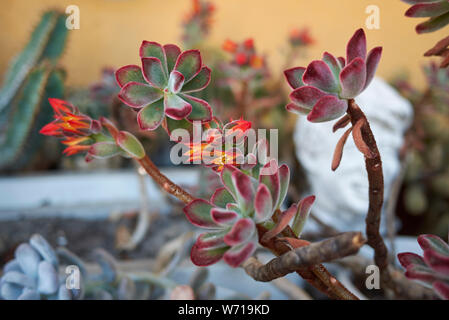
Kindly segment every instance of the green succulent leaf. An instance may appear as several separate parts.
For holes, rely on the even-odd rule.
[[[141,159],[145,157],[145,152],[143,147],[139,140],[133,135],[131,133],[124,131],[120,131],[117,137],[116,136],[116,141],[117,145],[121,148],[128,154],[132,157],[137,159]]]

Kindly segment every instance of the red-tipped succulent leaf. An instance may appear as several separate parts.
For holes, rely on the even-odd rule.
[[[187,120],[191,122],[196,121],[209,122],[212,118],[212,110],[207,101],[191,96],[187,93],[201,91],[210,83],[211,70],[202,64],[201,53],[197,50],[189,50],[182,52],[176,45],[170,44],[163,46],[156,42],[143,41],[139,51],[142,67],[134,65],[124,66],[116,71],[116,79],[121,89],[119,95],[122,102],[133,108],[139,109],[138,120],[139,127],[143,130],[156,130],[167,116],[174,121]]]
[[[364,30],[359,28],[351,38],[346,47],[346,59],[341,57],[337,58],[328,52],[324,52],[322,60],[316,60],[311,62],[306,68],[298,67],[289,69],[284,72],[288,84],[294,89],[290,96],[291,102],[286,107],[287,110],[295,113],[306,115],[309,121],[314,122],[330,121],[339,118],[344,115],[347,109],[348,100],[357,97],[371,82],[374,76],[381,57],[382,49],[380,46],[373,49],[367,54],[366,36]]]

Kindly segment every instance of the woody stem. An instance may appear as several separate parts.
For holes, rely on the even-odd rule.
[[[388,251],[379,230],[380,229],[381,215],[384,193],[384,182],[381,157],[373,134],[368,121],[364,113],[355,102],[354,99],[349,99],[347,113],[350,118],[351,123],[354,127],[358,121],[362,120],[361,134],[364,141],[369,148],[373,156],[368,158],[365,155],[365,160],[366,170],[368,174],[369,190],[369,206],[366,218],[366,228],[367,242],[374,250],[374,261],[381,271],[382,281],[385,283],[389,283],[391,279],[388,269]]]
[[[170,194],[171,194],[186,204],[194,200],[195,198],[182,188],[176,184],[164,175],[160,171],[146,154],[145,157],[141,159],[136,159],[137,161],[153,179],[160,187]]]

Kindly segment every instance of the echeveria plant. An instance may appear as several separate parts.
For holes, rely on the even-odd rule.
[[[60,278],[59,271],[59,260],[56,253],[46,240],[42,236],[35,234],[30,238],[29,242],[20,244],[15,251],[14,256],[15,258],[6,264],[3,270],[3,275],[0,279],[0,297],[9,300],[34,300],[47,299],[70,300],[76,298],[79,294],[79,290],[75,289],[67,289],[64,277]]]
[[[295,90],[290,94],[291,102],[286,106],[287,110],[297,113],[307,115],[308,120],[314,122],[320,122],[333,120],[338,118],[345,114],[348,106],[348,100],[353,99],[369,86],[374,76],[381,56],[382,50],[381,46],[373,49],[367,54],[366,37],[363,29],[359,29],[350,40],[347,46],[346,59],[342,57],[337,58],[328,52],[324,52],[322,60],[316,60],[311,62],[307,68],[301,67],[297,67],[289,69],[284,72],[289,85]]]
[[[233,267],[239,266],[254,253],[258,243],[257,225],[261,224],[271,230],[264,235],[264,240],[268,240],[280,233],[294,216],[297,216],[293,227],[298,234],[307,215],[314,198],[307,198],[307,205],[293,205],[288,209],[280,214],[278,226],[272,220],[273,214],[280,208],[285,198],[289,183],[289,168],[285,165],[278,166],[274,159],[263,167],[257,179],[232,166],[226,165],[219,176],[224,187],[217,189],[209,201],[201,199],[195,199],[184,208],[184,212],[191,223],[202,228],[209,229],[209,231],[200,235],[192,249],[191,254],[192,262],[200,266],[206,266],[214,263],[223,258],[226,263]]]
[[[410,279],[417,280],[432,288],[438,294],[441,299],[449,300],[449,245],[436,235],[422,235],[418,237],[418,242],[423,252],[423,257],[416,254],[408,252],[398,254],[398,258],[402,266],[406,269],[405,276]]]
[[[331,239],[314,245],[312,250],[295,251],[311,243],[298,238],[314,199],[311,195],[286,209],[282,207],[289,184],[289,168],[285,165],[278,166],[277,161],[267,156],[267,141],[261,138],[252,149],[239,153],[235,156],[244,158],[243,164],[235,163],[235,157],[225,153],[243,146],[249,147],[244,133],[252,124],[242,119],[231,122],[223,126],[213,115],[208,103],[189,95],[208,86],[211,71],[202,65],[201,54],[196,50],[182,51],[175,45],[162,46],[155,42],[144,41],[140,49],[142,66],[128,65],[116,71],[116,78],[121,88],[119,96],[125,104],[140,110],[137,119],[142,130],[154,130],[162,124],[168,133],[177,127],[191,130],[193,120],[201,120],[202,127],[216,129],[202,142],[180,141],[191,146],[186,155],[201,159],[210,146],[226,146],[226,131],[237,134],[235,142],[209,166],[220,175],[222,186],[217,189],[209,201],[195,197],[162,174],[144,151],[139,141],[130,134],[119,130],[106,118],[100,119],[100,123],[109,133],[105,138],[138,162],[159,186],[183,202],[185,206],[183,210],[189,222],[209,230],[198,238],[191,252],[192,261],[199,265],[209,265],[223,258],[228,264],[234,267],[247,264],[258,243],[280,257],[275,259],[276,271],[274,276],[295,271],[311,284],[332,298],[345,299],[358,299],[332,276],[321,263],[357,252],[364,242],[360,234],[349,233],[343,237],[352,250],[339,251],[341,239]],[[312,113],[323,112],[328,119],[342,114],[348,107],[348,113],[356,115],[338,126],[342,127],[353,121],[355,135],[363,148],[371,148],[374,159],[368,169],[381,173],[380,157],[371,136],[367,146],[360,137],[362,125],[369,127],[363,113],[350,101],[367,86],[373,77],[380,55],[380,48],[373,49],[367,58],[365,35],[361,29],[354,36],[348,46],[348,63],[325,53],[325,60],[313,62],[307,69],[301,68],[287,72],[287,78],[296,91],[295,97],[306,88],[316,95],[311,98],[304,96],[309,103],[315,97],[317,102]],[[251,70],[260,67],[251,39],[235,47],[230,41],[227,49],[235,55],[232,64],[238,70]],[[378,232],[377,215],[382,204],[382,197],[378,197],[372,202],[371,194],[382,195],[381,178],[373,185],[370,179],[370,211],[366,222],[374,221],[371,229]],[[243,89],[248,85],[247,80],[243,78]],[[368,130],[363,130],[364,134],[373,134]],[[298,259],[289,259],[293,255]]]
[[[178,46],[169,44],[163,46],[155,42],[143,41],[140,49],[141,67],[136,65],[128,65],[116,70],[116,78],[121,90],[118,97],[127,105],[138,110],[137,119],[141,130],[154,130],[158,128],[166,116],[175,120],[186,119],[190,121],[198,121],[207,122],[212,119],[212,111],[210,105],[204,100],[195,97],[189,94],[203,90],[210,82],[211,69],[203,65],[201,55],[198,50],[189,50],[182,52]]]

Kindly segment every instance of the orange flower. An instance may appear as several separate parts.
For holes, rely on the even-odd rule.
[[[232,120],[232,118],[231,117],[231,122],[226,125],[227,129],[231,134],[239,130],[243,133],[244,133],[249,129],[252,127],[252,123],[249,121],[243,120],[243,118],[241,118],[238,120]]]
[[[250,64],[253,68],[258,69],[262,67],[264,63],[263,58],[259,56],[255,55],[253,55],[250,60]]]
[[[230,39],[226,39],[223,44],[222,47],[222,49],[228,52],[233,53],[235,52],[237,48],[237,44],[231,40]]]
[[[227,150],[222,149],[225,145],[226,140],[223,136],[223,132],[227,135],[233,135],[237,138],[236,141],[240,141],[240,139],[244,137],[244,133],[252,126],[252,123],[241,119],[237,120],[232,120],[223,127],[212,129],[210,134],[206,137],[206,142],[200,142],[187,144],[189,147],[189,150],[183,154],[189,157],[189,161],[204,161],[206,166],[210,167],[214,170],[219,172],[223,169],[224,165],[237,165],[236,160],[239,154],[239,149]]]
[[[69,103],[63,100],[52,98],[50,98],[49,101],[54,111],[54,120],[43,127],[40,131],[41,134],[49,136],[53,136],[61,138],[66,138],[61,142],[67,146],[63,153],[70,156],[77,153],[89,150],[89,149],[94,141],[91,139],[91,135],[101,131],[101,124],[96,120],[94,120],[84,114],[80,113],[78,109]]]
[[[79,113],[77,109],[67,102],[59,99],[51,98],[50,97],[49,101],[55,113],[54,116],[55,120],[48,124],[43,127],[39,132],[44,135],[60,137],[76,135],[84,135],[89,134],[92,124],[92,119],[82,114],[76,114]]]

